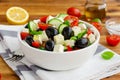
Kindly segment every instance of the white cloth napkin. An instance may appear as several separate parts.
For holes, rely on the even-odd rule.
[[[3,51],[1,44],[0,47],[0,53],[3,58],[5,61],[9,66],[9,67],[13,69],[20,78],[22,80],[98,80],[112,75],[120,72],[120,56],[114,52],[115,55],[114,56],[111,60],[105,60],[101,58],[101,54],[103,51],[110,50],[100,45],[99,46],[96,52],[96,55],[92,58],[86,63],[82,67],[70,70],[64,71],[51,71],[43,69],[34,65],[24,58],[24,59],[20,61],[22,62],[13,62],[6,60],[7,56],[7,52],[6,54],[4,50]],[[14,29],[13,29],[3,26],[0,27],[0,32],[2,32],[7,43],[9,47],[12,51],[15,51],[19,49],[19,46],[18,41],[16,37],[16,33],[18,33],[15,31],[20,31],[14,27]],[[19,54],[19,51],[15,52],[18,54]],[[21,27],[18,28],[21,29]]]

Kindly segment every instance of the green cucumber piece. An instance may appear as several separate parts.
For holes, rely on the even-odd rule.
[[[42,34],[42,31],[31,31],[30,34],[34,35],[38,35]]]
[[[84,36],[87,31],[87,29],[82,30],[80,33],[79,33],[77,37],[78,37],[78,39],[82,38]]]
[[[110,51],[106,51],[102,53],[101,56],[103,59],[107,60],[111,59],[114,55],[114,53]]]
[[[55,17],[60,18],[64,19],[67,15],[68,17],[68,14],[62,13],[59,14]]]
[[[62,32],[65,27],[68,27],[68,25],[66,24],[61,24],[58,29],[59,33],[63,33]]]
[[[54,18],[50,20],[49,19],[48,24],[54,25],[52,26],[56,26],[54,27],[57,28],[57,30],[60,25],[61,23],[62,25],[62,21],[60,19]]]
[[[38,29],[38,25],[34,22],[33,21],[29,21],[28,23],[28,27],[30,32],[35,31]]]

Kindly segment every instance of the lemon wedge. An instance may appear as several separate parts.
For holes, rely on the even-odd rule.
[[[28,12],[24,9],[20,7],[11,7],[6,11],[6,15],[8,23],[17,25],[22,24],[24,24],[28,22],[29,16]]]

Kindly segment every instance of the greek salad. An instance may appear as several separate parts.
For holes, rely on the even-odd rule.
[[[27,43],[28,45],[41,50],[51,51],[56,52],[60,52],[71,51],[81,49],[86,47],[94,43],[96,39],[96,36],[91,28],[87,26],[83,22],[79,21],[78,17],[72,16],[73,15],[63,14],[61,13],[54,17],[50,15],[48,16],[44,16],[37,20],[29,21],[28,23],[20,33],[21,37],[21,39]]]

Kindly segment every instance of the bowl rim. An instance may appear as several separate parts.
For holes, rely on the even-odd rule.
[[[56,52],[43,50],[38,49],[30,46],[23,41],[20,36],[20,33],[22,29],[20,30],[19,31],[17,35],[18,39],[20,41],[20,45],[22,42],[22,44],[30,49],[34,50],[38,52],[41,51],[39,52],[45,54],[45,53],[49,54],[47,53],[52,54],[66,54],[70,53],[68,54],[75,52],[73,53],[77,52],[76,53],[79,51],[85,50],[90,47],[94,45],[98,42],[99,43],[100,36],[100,32],[91,24],[85,21],[81,20],[78,21],[80,21],[86,24],[87,24],[87,26],[91,27],[93,30],[94,28],[94,30],[96,33],[96,39],[94,43],[92,43],[92,45],[86,47],[81,49],[71,51],[65,52]],[[24,27],[23,26],[23,28],[24,28]],[[79,52],[79,54],[80,54],[80,53]]]
[[[106,20],[105,25],[110,25],[111,21],[112,23],[113,25],[113,21],[115,23],[116,22],[120,22],[119,19],[120,18],[115,17],[117,18],[110,18]]]

